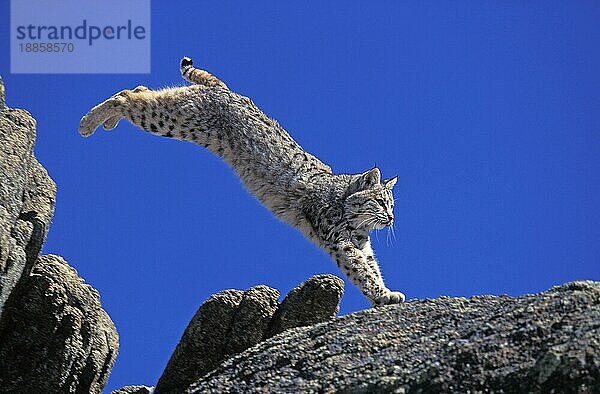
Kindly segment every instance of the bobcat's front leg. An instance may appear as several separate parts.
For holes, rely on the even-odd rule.
[[[381,282],[385,287],[382,275],[378,264],[375,258],[373,250],[369,238],[361,249],[366,258],[367,263],[376,274]],[[405,301],[405,296],[402,292],[390,291],[380,300],[379,305],[402,303]]]
[[[334,259],[344,274],[355,284],[374,306],[399,303],[404,302],[405,298],[404,294],[390,291],[385,285],[376,262],[372,254],[368,255],[362,250],[358,248],[349,240],[342,240],[328,246],[327,250]]]

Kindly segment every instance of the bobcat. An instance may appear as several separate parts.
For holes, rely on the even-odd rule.
[[[360,174],[333,174],[331,168],[304,150],[278,123],[267,116],[248,98],[233,92],[224,83],[208,72],[195,68],[190,58],[183,58],[180,64],[181,75],[193,85],[154,91],[142,86],[129,90],[123,90],[90,110],[81,120],[79,133],[88,137],[102,124],[107,131],[115,128],[122,117],[152,134],[192,142],[205,147],[225,160],[236,172],[249,191],[280,219],[297,228],[308,238],[325,250],[349,279],[357,286],[373,305],[400,303],[406,298],[402,293],[389,290],[385,285],[373,252],[369,236],[370,230],[383,228],[393,224],[394,201],[392,191],[398,177],[382,181],[377,167]]]

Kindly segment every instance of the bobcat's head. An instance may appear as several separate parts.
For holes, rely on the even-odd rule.
[[[382,182],[380,178],[380,173],[379,169],[375,167],[367,172],[357,175],[348,189],[348,196],[345,201],[344,208],[344,216],[354,228],[367,230],[380,229],[392,225],[394,217],[393,213],[394,201],[392,190],[397,181],[397,176]]]

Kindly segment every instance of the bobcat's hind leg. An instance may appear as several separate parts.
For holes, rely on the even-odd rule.
[[[103,128],[108,131],[109,131],[115,128],[118,124],[122,117],[121,115],[117,115],[107,119],[103,124]],[[144,86],[139,86],[132,90],[133,93],[137,93],[149,91],[150,89]]]
[[[108,120],[115,117],[119,107],[124,103],[124,98],[115,95],[102,103],[92,108],[80,121],[79,132],[83,137],[91,136],[100,125]]]
[[[151,90],[140,86],[134,90],[124,90],[114,95],[100,104],[91,109],[80,121],[79,133],[85,137],[92,135],[99,126],[104,123],[108,130],[114,128],[118,122],[122,117],[126,116],[126,112],[131,101],[136,95],[143,94]]]

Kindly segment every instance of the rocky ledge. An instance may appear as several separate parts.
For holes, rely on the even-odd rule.
[[[508,393],[537,392],[600,393],[600,282],[584,281],[568,283],[542,293],[518,297],[500,296],[478,296],[469,299],[442,297],[367,310],[336,318],[344,283],[333,275],[321,275],[311,278],[290,292],[280,304],[278,290],[262,285],[246,290],[225,290],[206,299],[192,319],[155,387],[127,385],[113,394],[135,394],[272,392],[369,393],[487,392]],[[101,305],[99,295],[60,255],[39,256],[54,210],[56,186],[34,156],[35,121],[26,111],[10,109],[5,105],[4,86],[0,78],[0,393],[101,393],[118,352],[118,334],[112,321]]]
[[[600,393],[600,282],[580,281],[559,286],[542,293],[514,298],[507,296],[478,296],[469,299],[442,297],[436,299],[414,300],[402,305],[388,306],[347,315],[330,322],[284,332],[230,359],[192,385],[188,393],[255,392],[414,393],[447,392],[473,392],[522,393],[527,392]]]

